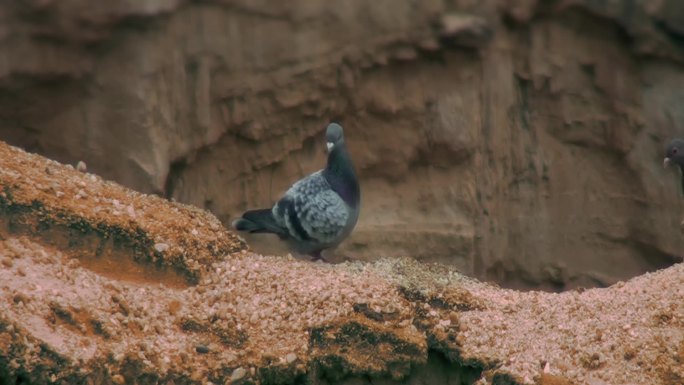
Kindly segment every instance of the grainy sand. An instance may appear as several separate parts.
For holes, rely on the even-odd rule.
[[[507,290],[473,280],[442,266],[420,264],[408,258],[386,259],[370,264],[352,262],[335,265],[294,260],[290,257],[257,255],[248,251],[240,239],[224,229],[214,217],[201,210],[139,193],[0,143],[0,340],[0,374],[11,379],[19,376],[37,383],[87,381],[120,384],[145,375],[151,382],[222,383],[253,381],[257,383],[290,383],[303,376],[357,376],[401,378],[427,360],[428,350],[438,351],[457,363],[483,371],[479,383],[560,384],[684,384],[684,263],[607,288],[557,294]]]

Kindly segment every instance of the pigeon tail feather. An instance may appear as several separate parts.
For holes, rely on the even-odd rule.
[[[233,226],[236,230],[251,233],[268,233],[283,234],[284,230],[278,225],[273,216],[271,209],[259,209],[255,210],[246,211],[241,218],[233,222]]]

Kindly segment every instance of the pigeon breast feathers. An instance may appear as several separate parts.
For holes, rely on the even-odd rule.
[[[324,244],[332,242],[344,231],[349,215],[348,208],[338,194],[331,190],[330,185],[319,171],[297,182],[287,191],[285,195],[273,208],[273,216],[279,225],[286,228],[291,235],[300,241],[312,241]]]

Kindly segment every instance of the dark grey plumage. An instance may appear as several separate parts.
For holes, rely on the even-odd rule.
[[[680,139],[673,139],[668,145],[666,151],[666,155],[663,162],[663,166],[666,167],[673,163],[679,166],[682,173],[682,190],[684,193],[684,140]]]
[[[251,210],[244,213],[241,218],[233,222],[233,226],[239,231],[254,233],[274,233],[287,242],[297,252],[311,255],[315,260],[321,258],[321,252],[326,249],[335,247],[351,233],[357,222],[360,208],[360,189],[355,170],[344,141],[343,129],[339,124],[330,123],[326,131],[326,138],[328,149],[328,160],[325,168],[300,180],[290,187],[283,197],[270,209]]]

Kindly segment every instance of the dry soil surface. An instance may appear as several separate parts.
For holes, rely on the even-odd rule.
[[[435,364],[429,357],[442,356],[440,365],[461,371],[457,383],[528,384],[684,384],[684,265],[679,265],[606,288],[557,294],[507,290],[473,280],[445,267],[418,263],[409,258],[383,259],[373,263],[349,262],[337,265],[299,261],[287,256],[264,256],[251,253],[240,239],[224,229],[212,215],[200,210],[131,191],[92,175],[0,143],[0,304],[0,383],[130,383],[249,383],[272,384],[301,383],[343,383],[368,384],[382,377],[386,383],[453,383],[455,377],[433,380],[421,369]]]
[[[247,209],[270,206],[295,181],[325,165],[324,130],[331,119],[340,121],[363,188],[363,207],[356,230],[338,251],[372,261],[384,256],[409,255],[423,262],[442,262],[470,275],[512,288],[563,290],[584,286],[603,287],[680,262],[684,241],[679,226],[684,210],[677,170],[661,168],[665,144],[684,130],[684,0],[348,0],[344,1],[186,0],[27,0],[0,2],[0,139],[66,163],[86,162],[97,174],[139,191],[164,195],[212,211],[226,226]],[[281,254],[262,237],[249,246],[263,254]]]

